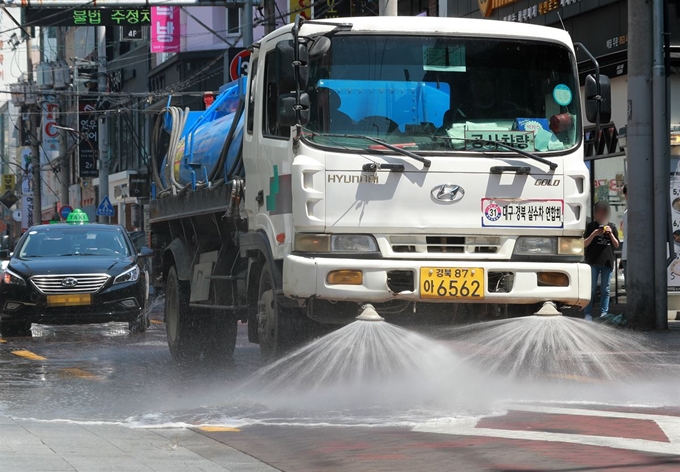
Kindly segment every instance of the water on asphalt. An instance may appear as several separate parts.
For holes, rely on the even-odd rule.
[[[594,403],[645,406],[678,406],[678,332],[652,336],[636,335],[579,320],[521,318],[454,328],[430,328],[425,335],[383,322],[356,322],[309,344],[270,365],[264,365],[257,346],[248,343],[242,325],[233,362],[221,368],[178,368],[168,354],[163,324],[153,324],[146,334],[129,335],[125,324],[74,326],[34,326],[31,338],[14,338],[0,344],[0,415],[55,421],[116,423],[132,427],[269,424],[394,426],[414,426],[439,419],[447,420],[499,413],[516,402]],[[44,359],[23,358],[11,353],[20,350],[32,352]],[[669,350],[669,339],[676,344]]]

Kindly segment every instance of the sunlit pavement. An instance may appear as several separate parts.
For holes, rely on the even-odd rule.
[[[295,418],[278,417],[238,424],[238,406],[230,403],[228,390],[262,365],[257,346],[248,344],[242,329],[233,364],[220,370],[184,369],[175,367],[166,348],[164,325],[157,319],[146,334],[129,335],[125,324],[58,327],[34,326],[33,337],[0,340],[0,471],[105,470],[155,470],[312,471],[331,470],[380,471],[446,470],[535,471],[634,470],[667,471],[680,469],[680,380],[674,367],[680,357],[680,331],[649,335],[658,345],[664,346],[664,361],[673,377],[660,387],[668,389],[667,403],[611,405],[606,397],[591,398],[593,403],[521,402],[485,412],[415,421],[411,424],[387,425],[382,420],[367,419],[362,426],[302,422]]]

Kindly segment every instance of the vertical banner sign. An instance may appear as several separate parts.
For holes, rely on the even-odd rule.
[[[96,99],[89,99],[81,98],[79,102],[79,124],[80,138],[78,160],[78,174],[80,178],[98,177],[98,172],[96,164],[98,154],[98,122],[96,114]]]
[[[293,23],[298,15],[307,20],[312,20],[312,10],[311,6],[312,2],[311,0],[290,0],[290,22]]]
[[[180,7],[152,7],[151,14],[151,53],[171,53],[180,52]]]
[[[33,210],[34,206],[33,197],[32,160],[31,147],[23,147],[21,150],[21,161],[24,172],[22,178],[22,206],[21,208],[22,232],[34,225],[33,216]]]
[[[668,268],[668,292],[680,292],[680,159],[671,158],[670,187],[670,198],[675,259],[673,260]]]
[[[42,102],[42,122],[43,126],[42,135],[42,146],[46,152],[53,151],[59,152],[59,129],[56,127],[57,123],[56,119],[58,110],[58,104],[49,102]]]

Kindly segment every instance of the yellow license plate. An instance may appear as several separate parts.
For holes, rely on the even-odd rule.
[[[84,306],[91,305],[92,301],[92,297],[91,294],[70,294],[66,295],[47,295],[47,303],[48,307],[57,307],[80,306]]]
[[[420,269],[420,299],[459,300],[463,299],[470,300],[480,300],[484,298],[484,269],[480,268],[431,268],[425,267]]]

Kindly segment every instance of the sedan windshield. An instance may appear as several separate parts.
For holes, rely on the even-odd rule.
[[[371,136],[405,148],[421,150],[453,150],[513,152],[510,148],[494,145],[490,141],[501,141],[513,147],[531,152],[561,151],[576,146],[580,139],[580,107],[573,55],[566,47],[554,43],[503,39],[359,35],[342,35],[333,36],[331,49],[321,57],[310,60],[310,81],[311,119],[306,128],[307,138],[327,146],[381,150],[379,146],[366,146],[366,139],[354,139],[352,135]],[[335,134],[332,138],[321,139],[323,134]]]
[[[129,246],[121,232],[117,230],[83,226],[75,226],[71,228],[54,230],[49,228],[31,230],[18,250],[20,258],[73,256],[87,256],[126,257],[131,254]]]

